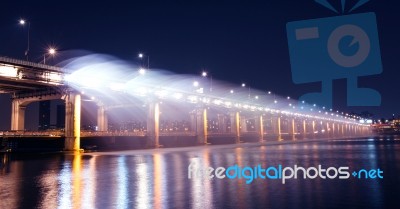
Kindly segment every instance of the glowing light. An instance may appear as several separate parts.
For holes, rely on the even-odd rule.
[[[244,87],[247,85],[244,83],[242,83],[241,86]]]
[[[174,95],[173,95],[175,99],[180,99],[184,96],[180,93],[174,93]]]
[[[143,53],[139,53],[138,56],[139,58],[143,58],[144,57]]]
[[[146,69],[142,68],[139,69],[139,74],[144,75],[146,73]]]
[[[23,25],[27,22],[23,19],[20,19],[19,22],[19,24]]]
[[[55,83],[59,83],[63,80],[62,75],[61,73],[51,72],[49,73],[48,73],[42,76],[49,82]]]
[[[56,49],[51,47],[51,48],[48,49],[48,53],[51,55],[55,55],[56,53]]]
[[[203,71],[201,75],[203,76],[201,77],[207,77],[207,72]]]
[[[198,81],[194,81],[193,84],[194,87],[198,87],[199,86],[199,82]]]
[[[234,90],[230,90],[230,93],[233,94],[234,92]]]
[[[1,76],[10,77],[17,77],[18,69],[10,66],[0,66],[0,74]]]

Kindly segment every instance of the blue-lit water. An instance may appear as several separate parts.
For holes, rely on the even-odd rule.
[[[79,154],[67,154],[1,155],[0,192],[0,208],[175,208],[343,208],[400,208],[400,140],[395,137],[377,137],[369,139],[337,140],[287,144],[248,144],[194,147],[152,150],[141,150],[110,152],[99,152]],[[321,165],[325,167],[349,166],[350,170],[379,168],[384,171],[382,179],[357,179],[352,176],[348,179],[306,179],[288,180],[284,185],[280,180],[258,179],[247,185],[245,179],[188,179],[188,167],[191,161],[203,167],[226,167],[236,164],[240,166],[253,166],[260,164],[265,167],[278,165],[289,166],[297,165],[307,167]]]

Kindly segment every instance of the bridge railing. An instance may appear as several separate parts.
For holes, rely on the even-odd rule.
[[[0,61],[1,63],[5,63],[13,65],[18,65],[26,67],[37,68],[44,69],[57,72],[63,72],[63,69],[59,67],[51,66],[43,64],[32,62],[22,60],[6,57],[0,56]]]

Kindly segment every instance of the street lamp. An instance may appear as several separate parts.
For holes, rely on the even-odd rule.
[[[142,54],[144,53],[139,53],[138,56],[138,58],[142,60],[144,57],[147,57],[147,69],[149,69],[149,56],[147,55]]]
[[[248,99],[250,99],[250,86],[248,86]],[[242,87],[246,87],[246,83],[242,83],[241,86]]]
[[[46,64],[46,54],[50,54],[48,55],[50,56],[54,56],[56,53],[56,49],[52,47],[50,47],[47,52],[47,53],[46,52],[43,56],[43,64]]]
[[[208,77],[210,77],[210,89],[209,89],[211,93],[212,91],[213,84],[212,75],[209,75],[206,71],[202,71],[201,76],[205,78]]]
[[[144,68],[140,68],[139,70],[139,74],[142,75],[143,75],[147,72],[146,71]]]
[[[19,22],[19,24],[23,26],[27,24],[28,25],[28,29],[27,44],[27,48],[25,52],[25,55],[28,62],[28,58],[30,46],[30,22],[23,19],[20,19]]]

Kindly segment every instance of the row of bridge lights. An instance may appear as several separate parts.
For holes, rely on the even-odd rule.
[[[355,120],[358,119],[362,119],[361,117],[357,116],[354,115],[354,116],[347,113],[341,112],[342,116],[341,117],[343,118]],[[318,113],[334,116],[339,117],[340,113],[339,111],[336,111],[336,115],[335,113],[330,113],[330,115],[328,111],[325,111],[325,114],[324,111],[319,110]],[[269,95],[274,95],[274,104],[277,104],[278,102],[279,101],[275,99],[275,94],[271,93],[273,92],[269,91],[266,93]],[[194,81],[193,84],[194,87],[199,87],[200,85],[201,84],[197,81]],[[201,74],[202,77],[207,77],[208,75],[209,74],[205,71],[204,70]],[[287,104],[294,109],[297,107],[291,103]],[[246,83],[242,83],[241,86],[241,87],[245,88],[247,86]],[[235,90],[231,89],[230,88],[229,93],[233,94]],[[260,96],[256,95],[255,94],[254,99],[258,100]],[[248,96],[250,99],[250,87],[247,88],[249,88],[249,92]],[[292,98],[289,96],[288,95],[287,100],[289,100]],[[334,112],[333,109],[329,109],[330,112]],[[315,104],[312,105],[316,108],[318,106]],[[314,111],[314,108],[311,108],[310,111]],[[299,108],[304,109],[303,105]],[[302,104],[305,104],[305,101],[302,101]],[[323,107],[321,108],[324,110],[327,108]]]
[[[297,113],[293,113],[289,111],[283,111],[266,108],[249,105],[244,105],[236,102],[234,106],[231,101],[225,101],[225,102],[220,99],[213,99],[212,103],[218,106],[223,105],[230,109],[233,106],[237,108],[249,109],[252,111],[256,110],[269,112],[273,113],[294,114],[297,116],[309,117],[319,119],[339,121],[334,119],[324,117],[305,115]],[[330,110],[331,114],[327,111],[323,111],[319,110],[318,113],[339,118],[340,117],[345,119],[349,119],[354,121],[362,118],[360,117],[353,116],[343,112],[341,114],[341,117],[339,111],[336,111],[336,115],[331,108]],[[159,90],[154,92],[155,95],[161,98],[165,98],[169,93],[165,90]],[[198,96],[190,95],[186,98],[192,103],[197,103],[199,100]],[[178,100],[183,98],[183,94],[177,92],[171,95]],[[139,94],[143,96],[149,92],[146,88],[139,88]],[[207,104],[211,103],[212,98],[203,97],[200,101]],[[140,67],[139,72],[141,75],[145,75],[146,70]],[[200,85],[199,81],[194,81],[193,84],[194,87],[199,87]],[[207,72],[202,71],[201,77],[206,77],[208,76]],[[310,111],[314,111],[314,108],[317,108],[317,104],[313,104],[313,108],[310,109]],[[144,56],[141,52],[138,56],[139,58],[143,58]],[[296,107],[290,103],[289,104],[294,110]],[[270,95],[273,93],[269,90],[266,94]],[[288,96],[286,99],[289,100],[292,98]],[[274,103],[279,103],[275,98]],[[234,93],[233,90],[230,90],[230,93]],[[258,95],[254,98],[258,100]],[[243,82],[242,87],[246,86]],[[305,101],[302,101],[302,104],[305,104]],[[321,108],[324,110],[327,108],[323,107]],[[304,109],[302,105],[301,109]],[[202,91],[198,93],[203,93]],[[94,100],[94,97],[91,98]]]
[[[274,113],[280,113],[288,115],[288,114],[293,115],[305,117],[335,121],[340,121],[340,120],[324,117],[314,116],[297,113],[295,113],[288,111],[283,111],[267,108],[259,107],[252,105],[245,104],[245,105],[238,103],[233,104],[231,101],[224,101],[220,99],[214,99],[205,97],[199,98],[195,95],[189,95],[187,98],[189,102],[193,103],[202,102],[206,104],[210,104],[211,103],[218,106],[224,105],[228,108],[235,107],[240,109],[244,109],[254,111],[258,110],[263,111]],[[356,118],[353,118],[347,114],[345,117],[343,111],[341,117],[339,111],[336,111],[336,115],[331,108],[330,113],[326,110],[325,115],[339,118],[339,117],[355,121]],[[165,90],[158,90],[153,93],[157,96],[161,98],[165,98],[169,93]],[[144,88],[139,88],[138,91],[139,95],[145,96],[149,91]],[[179,100],[183,98],[183,94],[177,92],[172,94],[172,97]],[[193,84],[194,87],[199,87],[200,85],[199,81],[194,81]],[[207,77],[207,73],[202,71],[201,77]],[[295,106],[290,103],[289,105],[295,109]],[[323,111],[319,110],[318,113],[323,113]],[[301,102],[305,105],[305,100]],[[140,75],[145,73],[140,73],[141,68],[139,71]],[[269,90],[268,93],[270,95],[272,94]],[[288,95],[287,100],[291,99]],[[312,108],[309,110],[314,111],[314,108]],[[315,104],[313,104],[314,107],[318,106]],[[277,103],[276,99],[273,103]],[[325,110],[325,107],[322,108]],[[202,93],[202,92],[196,91]],[[300,108],[303,109],[303,107]],[[141,57],[143,56],[138,56]]]

